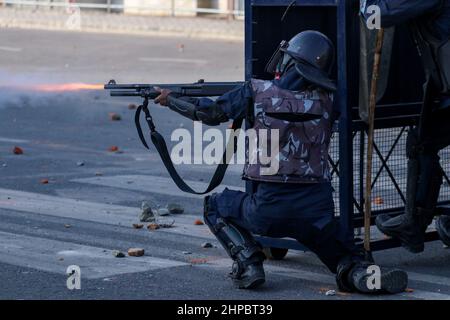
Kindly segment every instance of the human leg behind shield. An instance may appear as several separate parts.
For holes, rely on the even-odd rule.
[[[422,252],[424,249],[424,242],[426,229],[432,222],[434,217],[438,213],[436,210],[444,173],[440,163],[439,151],[450,144],[450,129],[448,125],[448,119],[450,119],[450,109],[435,112],[433,116],[424,124],[423,122],[425,134],[419,134],[417,127],[409,131],[406,149],[408,161],[406,200],[405,214],[395,217],[388,215],[381,215],[377,217],[376,222],[378,228],[386,235],[400,239],[405,248],[414,253]],[[441,234],[446,234],[447,230],[443,230],[445,223],[438,223],[437,227]],[[441,220],[445,221],[446,217]]]

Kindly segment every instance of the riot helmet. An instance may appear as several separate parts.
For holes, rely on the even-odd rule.
[[[270,73],[278,77],[282,76],[290,67],[295,67],[296,71],[304,78],[310,82],[331,91],[336,91],[336,85],[330,77],[335,59],[335,49],[331,40],[327,36],[317,31],[310,30],[299,33],[288,42],[284,40],[280,44],[266,66],[266,72]]]

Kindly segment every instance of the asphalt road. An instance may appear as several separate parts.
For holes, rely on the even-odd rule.
[[[243,79],[243,44],[170,38],[152,38],[133,36],[14,30],[0,31],[0,299],[450,299],[450,251],[437,242],[427,244],[425,253],[413,256],[402,249],[394,249],[374,254],[378,264],[398,266],[410,272],[410,292],[395,296],[369,296],[339,293],[335,296],[326,296],[324,292],[336,288],[333,277],[312,253],[290,252],[285,260],[267,262],[267,284],[258,291],[242,291],[234,289],[227,276],[231,263],[205,226],[194,225],[194,221],[201,217],[201,198],[184,195],[173,184],[153,148],[148,152],[139,143],[133,123],[134,112],[127,109],[128,103],[140,103],[137,99],[112,99],[102,90],[87,90],[72,92],[38,92],[27,89],[36,84],[79,82],[98,84],[114,78],[121,82],[191,82],[201,78],[212,81],[230,81]],[[139,223],[140,205],[145,200],[163,206],[172,201],[185,206],[185,213],[168,217],[175,220],[174,228],[153,231],[132,228],[132,223]],[[160,107],[152,107],[160,131],[168,137],[175,128],[192,129],[192,123]],[[204,165],[180,166],[183,177],[201,187],[207,182],[214,168]],[[81,267],[81,290],[68,290],[66,269],[70,264]],[[240,166],[231,166],[224,183],[235,188],[243,188],[240,178]],[[143,257],[114,258],[112,250],[126,251],[134,246],[146,249]],[[122,121],[110,121],[109,112],[121,114]],[[24,150],[23,155],[15,155],[12,151],[16,145]],[[206,249],[201,247],[203,242],[211,242],[215,247]],[[110,146],[117,146],[121,152],[108,152]]]

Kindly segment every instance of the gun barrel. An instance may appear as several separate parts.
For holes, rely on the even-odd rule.
[[[118,84],[114,82],[110,82],[104,86],[104,90],[111,90],[111,96],[142,96],[155,93],[153,88],[156,87],[165,88],[182,95],[197,97],[207,97],[220,96],[229,91],[243,84],[243,82],[201,82],[190,84]]]
[[[141,96],[141,93],[139,91],[125,90],[114,90],[110,92],[110,96],[116,97],[121,96]]]

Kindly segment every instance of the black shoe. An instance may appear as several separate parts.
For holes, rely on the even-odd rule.
[[[373,264],[367,263],[361,263],[355,265],[351,270],[348,276],[348,280],[358,292],[367,294],[368,293],[378,294],[383,293],[394,294],[404,292],[407,287],[408,283],[408,277],[407,273],[403,271],[398,269],[393,269],[381,268],[380,288],[369,288],[368,282],[372,274],[368,273],[368,267]]]
[[[404,248],[413,253],[419,253],[424,251],[424,247],[425,233],[427,226],[420,218],[410,218],[405,214],[394,217],[393,218],[386,214],[377,216],[375,221],[378,229],[386,235],[400,240]]]
[[[235,261],[233,265],[233,269],[230,275],[233,280],[234,284],[240,289],[254,289],[260,286],[265,283],[265,274],[262,262],[250,264],[243,268],[238,265],[238,262]]]

